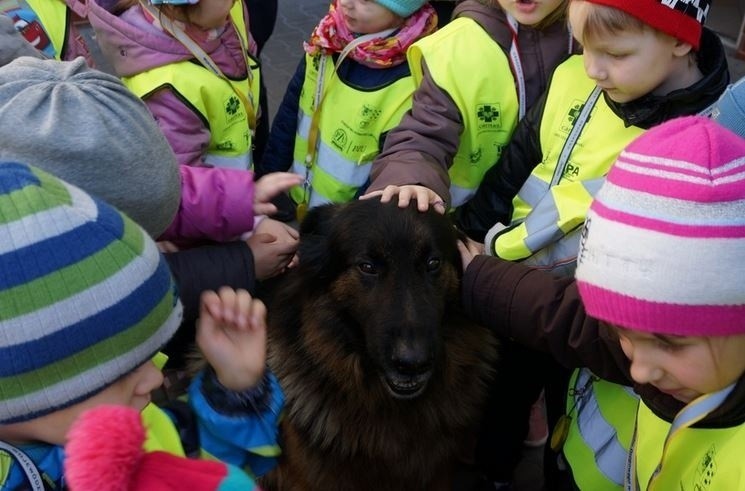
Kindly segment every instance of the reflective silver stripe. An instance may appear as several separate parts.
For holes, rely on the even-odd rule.
[[[532,174],[531,174],[518,192],[518,197],[530,206],[535,207],[549,190],[549,182],[544,181]]]
[[[330,199],[321,195],[317,191],[313,190],[312,192],[309,192],[310,198],[308,202],[308,206],[312,208],[313,207],[333,202]],[[307,180],[312,183],[314,174],[312,169],[308,170],[304,164],[298,161],[294,161],[292,167],[292,172],[299,174],[304,176],[307,170]]]
[[[623,485],[627,452],[618,440],[615,428],[603,418],[595,394],[593,384],[589,384],[589,388],[583,392],[577,402],[577,423],[580,435],[584,443],[592,450],[598,470],[611,481],[619,486]],[[589,370],[582,368],[577,377],[575,388],[583,387],[592,375]]]
[[[552,193],[548,191],[536,206],[530,211],[525,220],[526,233],[525,244],[530,251],[534,253],[552,244],[561,240],[566,234],[558,225],[560,214]],[[592,179],[580,182],[588,195],[593,196],[597,193],[605,179],[603,176],[602,178]],[[578,247],[573,253],[575,257],[578,252]]]
[[[308,182],[312,177],[312,170],[308,170],[304,163],[296,160],[294,160],[292,164],[291,172],[302,176],[306,176],[306,170],[308,173]]]
[[[218,167],[246,170],[251,168],[252,163],[251,152],[240,155],[230,156],[230,157],[221,155],[211,154],[205,154],[204,159],[205,163]]]
[[[559,240],[543,248],[523,261],[523,264],[548,271],[550,271],[552,275],[560,277],[573,277],[576,267],[576,260],[579,249],[582,228],[580,227],[570,232]]]
[[[475,195],[476,189],[474,188],[467,188],[458,186],[452,183],[450,187],[451,202],[450,206],[454,208],[459,206],[463,204],[469,200]]]
[[[357,188],[363,186],[367,181],[370,173],[372,161],[360,162],[359,163],[346,158],[330,147],[321,141],[318,146],[316,161],[315,165],[341,183]]]
[[[312,118],[300,111],[298,116],[297,133],[300,137],[306,141],[308,140],[311,126],[312,122]]]

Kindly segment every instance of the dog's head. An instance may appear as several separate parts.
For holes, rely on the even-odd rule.
[[[395,398],[412,398],[422,394],[438,365],[438,358],[443,356],[444,330],[442,321],[447,308],[457,302],[460,268],[460,260],[456,245],[456,234],[449,218],[432,211],[421,213],[413,206],[402,210],[392,203],[383,204],[375,199],[314,208],[307,216],[301,226],[298,274],[321,295],[315,300],[320,308],[331,308],[346,326],[343,332],[339,332],[341,346],[354,351],[351,355],[359,357],[361,366],[367,377],[377,377]],[[329,301],[330,305],[322,306],[323,301]]]

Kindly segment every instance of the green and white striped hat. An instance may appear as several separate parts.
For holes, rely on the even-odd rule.
[[[150,359],[172,336],[181,322],[182,311],[168,267],[154,243],[140,226],[113,207],[38,169],[18,163],[0,162],[0,424],[29,420],[75,404],[94,395]]]

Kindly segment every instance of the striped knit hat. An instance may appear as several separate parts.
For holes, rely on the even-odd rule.
[[[169,340],[180,324],[182,310],[167,265],[145,231],[117,210],[45,172],[22,164],[2,162],[0,168],[0,424],[30,420],[85,400],[147,361]]]
[[[580,247],[576,276],[579,292],[588,314],[596,318],[625,328],[661,334],[689,336],[728,335],[745,333],[745,140],[707,118],[691,116],[672,120],[650,130],[631,143],[619,156],[589,211]]]
[[[625,12],[646,24],[681,41],[691,44],[694,50],[699,50],[703,26],[711,5],[711,0],[585,0],[592,3],[612,7]]]

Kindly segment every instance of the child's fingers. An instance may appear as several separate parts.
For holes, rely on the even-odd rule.
[[[222,318],[224,322],[234,323],[236,318],[235,310],[236,298],[237,295],[235,290],[231,287],[223,286],[217,291],[222,305]]]
[[[382,196],[383,192],[382,190],[377,190],[379,191],[372,191],[360,196],[359,198],[360,200],[364,200]]]
[[[250,310],[248,315],[251,328],[256,329],[266,329],[266,316],[267,312],[265,304],[261,300],[257,299],[253,299],[250,303]]]
[[[235,290],[235,301],[234,308],[235,322],[238,327],[242,329],[246,329],[249,328],[249,316],[252,302],[252,298],[249,292],[244,289]]]
[[[281,192],[285,191],[303,182],[303,177],[295,173],[283,172],[274,172],[266,175],[256,181],[255,190],[255,202],[266,202]]]
[[[219,321],[222,320],[223,315],[222,310],[222,303],[220,298],[216,292],[208,290],[201,293],[200,312],[200,317],[205,318],[203,317],[209,316]]]

